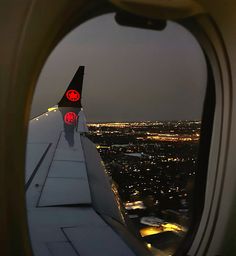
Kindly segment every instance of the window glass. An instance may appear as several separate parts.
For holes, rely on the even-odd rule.
[[[57,102],[63,94],[71,78],[79,65],[85,65],[84,85],[82,101],[88,123],[89,131],[88,137],[94,142],[101,156],[107,174],[110,178],[111,182],[116,188],[125,210],[147,247],[154,253],[159,250],[169,255],[173,255],[189,228],[192,212],[192,199],[195,177],[198,173],[197,166],[202,112],[207,80],[207,70],[204,55],[197,41],[185,28],[174,22],[167,22],[166,28],[162,31],[156,31],[119,26],[114,19],[114,14],[107,14],[91,20],[81,25],[67,36],[57,47],[50,57],[41,74],[34,98],[34,103],[32,109],[32,117],[36,116]]]

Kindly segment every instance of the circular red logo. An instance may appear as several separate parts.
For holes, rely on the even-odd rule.
[[[73,102],[75,102],[79,100],[80,98],[80,93],[78,91],[74,90],[68,90],[66,94],[67,99]]]
[[[64,118],[64,122],[69,125],[72,125],[76,123],[78,116],[73,112],[69,112],[65,114]]]

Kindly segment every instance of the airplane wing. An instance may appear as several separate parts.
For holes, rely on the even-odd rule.
[[[125,216],[122,211],[117,196],[111,191],[111,185],[103,167],[100,156],[95,146],[85,135],[88,130],[81,103],[81,98],[84,67],[79,68],[58,105],[52,108],[47,112],[30,121],[28,136],[25,184],[28,216],[28,221],[32,247],[35,256],[76,256],[105,255],[120,256],[147,255],[150,253],[134,234],[129,231]]]

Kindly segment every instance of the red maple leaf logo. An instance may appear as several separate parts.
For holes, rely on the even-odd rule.
[[[74,90],[68,90],[66,94],[67,99],[73,102],[75,102],[79,100],[80,98],[80,93],[78,91]]]

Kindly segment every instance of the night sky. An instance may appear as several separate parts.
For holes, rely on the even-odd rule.
[[[154,31],[120,26],[115,23],[113,14],[107,14],[89,21],[83,24],[74,30],[62,40],[52,53],[45,65],[39,79],[34,98],[32,109],[32,117],[45,112],[47,108],[58,103],[79,65],[85,65],[85,74],[82,101],[88,122],[151,120],[172,120],[201,119],[201,115],[206,85],[206,65],[203,52],[195,39],[186,29],[175,23],[169,21],[165,31]]]

